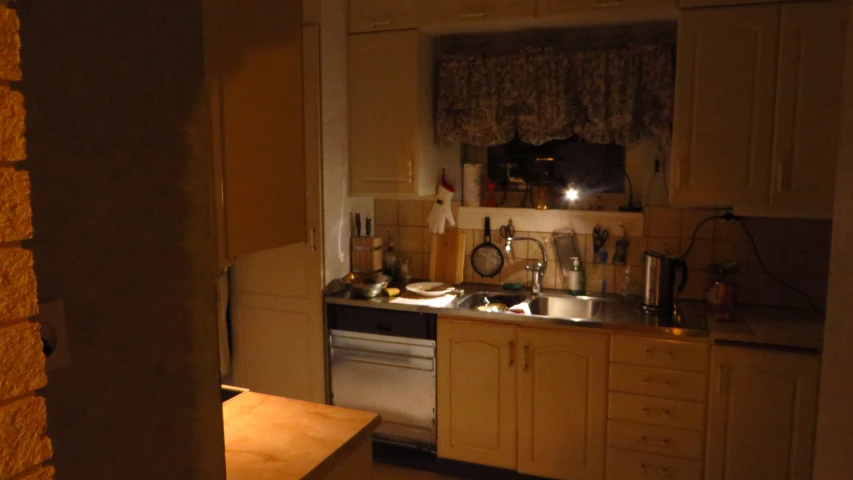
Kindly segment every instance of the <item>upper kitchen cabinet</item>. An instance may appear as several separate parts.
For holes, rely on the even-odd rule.
[[[651,7],[669,7],[676,8],[678,4],[677,0],[538,0],[538,16],[544,17],[556,16],[594,11],[601,11],[629,9]]]
[[[817,404],[820,358],[819,354],[806,354],[731,347],[714,346],[712,357],[712,363],[705,480],[739,480],[743,479],[788,480],[811,478],[811,472]]]
[[[456,23],[492,19],[497,19],[519,17],[534,17],[536,13],[536,0],[422,0],[422,17],[425,23],[436,24]]]
[[[417,29],[349,35],[350,176],[351,195],[426,195],[435,193],[440,168],[448,163],[458,162],[458,152],[439,147],[435,142],[434,123],[434,60],[430,40]]]
[[[599,480],[604,477],[607,391],[608,335],[529,329],[519,329],[518,338],[521,355],[518,389],[518,470],[522,473],[551,478],[579,480]]]
[[[417,28],[419,24],[418,0],[349,0],[349,29],[351,33]]]
[[[671,156],[672,200],[675,204],[687,206],[737,206],[766,204],[768,194],[773,138],[773,122],[780,8],[776,6],[758,6],[682,11],[679,27],[673,134]]]
[[[306,197],[305,181],[305,165],[303,129],[302,10],[300,1],[262,0],[235,8],[234,4],[218,0],[205,3],[205,55],[208,89],[211,105],[214,168],[214,192],[219,231],[220,256],[224,262],[240,255],[307,241]]]
[[[515,469],[517,464],[516,415],[516,327],[473,323],[440,317],[438,326],[437,347],[438,362],[437,381],[438,453],[440,457],[510,469]]]
[[[672,189],[671,201],[680,206],[731,206],[744,214],[802,217],[831,217],[838,147],[843,61],[843,43],[838,41],[846,32],[847,2],[834,1],[775,5],[686,10],[681,13],[679,37],[671,168]]]
[[[833,207],[836,165],[838,160],[844,56],[844,43],[839,40],[845,38],[848,1],[829,2],[799,3],[782,6],[779,64],[778,70],[772,181],[770,191],[770,205],[774,208],[801,210],[809,216],[831,216]]]

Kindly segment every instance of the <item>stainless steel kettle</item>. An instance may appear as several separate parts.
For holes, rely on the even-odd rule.
[[[668,257],[664,254],[647,250],[644,254],[644,271],[645,281],[644,286],[643,307],[646,311],[658,313],[671,313],[673,310],[676,290],[675,288],[677,275],[680,271],[680,279],[677,293],[681,293],[686,286],[688,275],[688,266],[684,260]]]

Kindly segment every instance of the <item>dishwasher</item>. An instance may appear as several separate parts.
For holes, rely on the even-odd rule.
[[[436,335],[437,315],[337,305],[328,305],[327,320],[329,327],[329,345],[331,400],[332,405],[381,414],[381,424],[374,433],[374,440],[435,452],[436,444]]]

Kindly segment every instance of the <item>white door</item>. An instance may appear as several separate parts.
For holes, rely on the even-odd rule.
[[[322,298],[322,263],[320,227],[321,223],[319,123],[319,31],[317,25],[303,26],[304,62],[303,66],[305,131],[306,200],[307,236],[310,241],[238,257],[232,273],[233,370],[235,384],[258,392],[324,403],[326,399]]]

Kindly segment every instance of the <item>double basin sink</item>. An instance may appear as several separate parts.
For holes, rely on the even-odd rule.
[[[478,292],[462,297],[456,308],[474,310],[484,310],[480,307],[497,304],[501,304],[507,307],[512,307],[524,303],[528,305],[531,315],[577,321],[592,320],[599,311],[605,299],[600,298],[577,296],[529,295],[500,292]],[[507,315],[515,315],[513,312]]]

